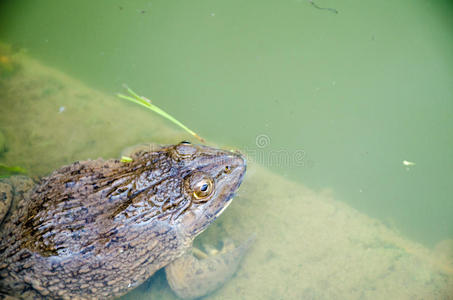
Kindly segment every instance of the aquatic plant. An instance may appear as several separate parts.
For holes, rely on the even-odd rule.
[[[119,93],[116,95],[120,98],[145,107],[149,109],[170,121],[178,126],[193,136],[201,142],[205,144],[205,140],[200,136],[169,114],[160,108],[153,104],[152,104],[150,100],[143,96],[140,96],[131,89],[129,87],[125,87],[127,91],[131,96],[124,95]]]
[[[0,165],[0,178],[4,178],[12,176],[12,175],[23,174],[27,173],[27,172],[24,168],[17,166],[8,166],[1,164]]]

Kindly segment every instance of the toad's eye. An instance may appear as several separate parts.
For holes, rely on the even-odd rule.
[[[202,178],[197,182],[193,185],[193,194],[195,198],[195,199],[202,200],[208,197],[212,194],[214,187],[213,181],[210,179],[205,177],[203,178]]]
[[[228,165],[226,165],[224,169],[225,173],[228,174],[231,172],[231,167]]]

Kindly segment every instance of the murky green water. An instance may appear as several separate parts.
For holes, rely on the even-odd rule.
[[[87,85],[109,94],[119,91],[124,83],[152,99],[159,105],[211,141],[241,149],[253,159],[285,177],[314,189],[331,188],[334,197],[398,230],[405,236],[429,246],[453,237],[453,38],[453,5],[448,1],[405,0],[401,1],[314,1],[316,6],[338,10],[320,10],[306,0],[270,1],[54,1],[3,1],[0,5],[0,41],[9,43],[18,49],[27,49],[27,54],[80,80]],[[126,117],[113,125],[119,133],[135,122],[146,122],[146,114],[139,118],[135,108],[124,104],[122,112]],[[74,122],[87,122],[85,129],[95,127],[91,140],[98,140],[106,134],[87,111],[89,121],[75,119]],[[143,130],[124,140],[124,144],[149,140],[152,136]],[[75,145],[80,157],[88,155],[83,145]],[[115,155],[117,149],[104,148],[97,151]],[[27,144],[27,135],[14,141]],[[405,166],[402,161],[415,162],[413,166]],[[32,142],[24,155],[34,150]],[[65,107],[78,106],[74,103],[64,103]]]

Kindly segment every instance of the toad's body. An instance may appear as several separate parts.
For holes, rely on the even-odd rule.
[[[211,291],[234,272],[235,267],[246,246],[239,247],[221,257],[205,260],[208,265],[217,264],[218,268],[205,268],[202,261],[192,258],[190,251],[193,239],[207,227],[223,210],[230,202],[245,173],[245,162],[241,155],[208,147],[182,143],[178,145],[139,151],[132,156],[133,162],[125,163],[114,160],[100,160],[80,162],[61,168],[34,186],[29,179],[18,177],[0,183],[0,297],[8,295],[29,298],[101,298],[119,296],[136,287],[159,269],[165,266],[170,285],[181,297],[194,298]],[[200,278],[203,282],[195,287],[194,282]]]

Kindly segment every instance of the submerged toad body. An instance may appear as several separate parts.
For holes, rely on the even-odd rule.
[[[202,260],[197,259],[191,255],[192,240],[205,229],[228,206],[241,182],[246,169],[245,160],[239,153],[183,143],[176,145],[138,151],[132,155],[133,162],[125,163],[115,160],[99,160],[78,162],[55,171],[34,187],[30,179],[18,177],[0,182],[0,299],[7,295],[28,298],[102,298],[122,295],[142,283],[160,268],[165,267],[170,286],[180,297],[189,298],[199,297],[215,289],[233,274],[249,242],[227,252]]]

